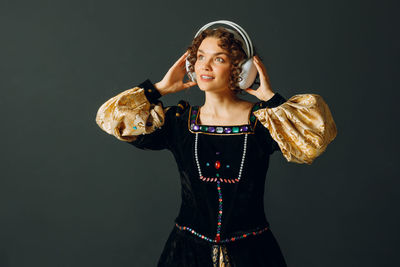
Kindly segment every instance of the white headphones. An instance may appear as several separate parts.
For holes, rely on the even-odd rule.
[[[246,53],[247,57],[244,61],[239,64],[242,68],[242,71],[239,76],[243,79],[237,84],[241,89],[245,89],[251,86],[255,80],[258,73],[257,69],[253,62],[253,58],[254,52],[252,43],[247,33],[237,24],[227,20],[220,20],[211,22],[203,26],[196,34],[194,38],[196,38],[202,31],[211,26],[218,23],[221,24],[225,24],[235,29],[236,31],[224,27],[226,30],[234,34],[235,38],[241,41],[244,46],[243,49]],[[196,82],[196,76],[195,72],[190,72],[189,68],[190,62],[186,58],[186,67],[187,73],[189,77],[192,81]]]

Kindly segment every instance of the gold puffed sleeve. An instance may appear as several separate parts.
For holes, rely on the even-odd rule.
[[[99,127],[110,135],[113,135],[120,140],[130,142],[134,141],[140,134],[150,134],[163,125],[165,116],[165,113],[169,107],[164,109],[161,102],[155,103],[151,103],[147,98],[145,94],[145,90],[151,90],[137,86],[122,92],[105,102],[98,110],[96,116],[96,122]]]
[[[254,111],[254,114],[258,119],[269,131],[272,138],[276,141],[279,146],[281,151],[288,162],[302,163],[311,164],[315,158],[325,151],[328,144],[333,141],[337,134],[337,129],[330,110],[328,106],[321,96],[317,94],[297,94],[278,106],[270,108],[264,108]]]

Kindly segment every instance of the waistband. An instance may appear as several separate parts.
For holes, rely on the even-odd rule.
[[[204,235],[187,226],[182,226],[176,223],[175,224],[175,225],[178,229],[183,231],[187,231],[196,236],[211,243],[215,244],[220,243],[224,243],[233,242],[247,237],[252,236],[258,235],[268,230],[269,228],[268,226],[255,228],[255,229],[248,230],[243,234],[234,235],[228,238],[223,239],[211,238]]]

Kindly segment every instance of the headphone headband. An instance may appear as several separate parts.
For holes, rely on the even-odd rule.
[[[235,37],[240,40],[244,40],[245,49],[247,54],[248,58],[251,58],[253,55],[253,46],[251,40],[245,30],[237,24],[233,22],[226,20],[217,20],[219,21],[215,21],[208,23],[202,27],[198,31],[195,36],[195,38],[204,30],[215,24],[225,24],[235,29],[236,31],[237,32],[231,31],[229,32],[232,32],[235,36]],[[238,37],[237,33],[241,34],[241,38],[237,38]]]

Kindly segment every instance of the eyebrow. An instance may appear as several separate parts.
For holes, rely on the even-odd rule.
[[[227,56],[229,56],[227,53],[223,52],[218,52],[216,53],[211,54],[214,55],[218,55],[223,54]],[[198,52],[204,53],[205,55],[205,52],[200,49],[198,49]]]

